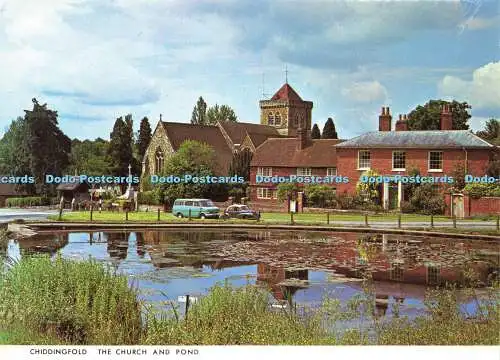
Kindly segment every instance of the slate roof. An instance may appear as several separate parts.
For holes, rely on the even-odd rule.
[[[166,122],[162,121],[162,124],[166,132],[174,151],[177,151],[182,143],[187,140],[193,140],[208,144],[213,147],[216,153],[216,159],[217,163],[215,169],[216,175],[226,175],[230,164],[232,160],[232,152],[227,143],[220,130],[217,126],[201,125],[196,125],[184,123]]]
[[[303,101],[301,98],[293,88],[287,83],[285,83],[273,96],[270,100],[286,100],[299,101]]]
[[[248,133],[252,140],[254,136],[259,137],[266,136],[265,138],[272,136],[280,136],[276,128],[272,126],[252,123],[245,123],[231,122],[227,121],[219,123],[234,144],[241,144],[247,133]],[[254,141],[254,145],[257,146],[255,143]]]
[[[433,131],[381,131],[369,132],[336,145],[336,147],[343,148],[437,148],[441,149],[446,148],[461,148],[493,149],[493,146],[468,130],[449,130],[445,131],[439,130]]]
[[[251,166],[297,167],[336,167],[336,151],[335,146],[344,140],[337,139],[316,139],[307,147],[298,151],[299,140],[296,138],[270,138],[257,148],[251,162]]]

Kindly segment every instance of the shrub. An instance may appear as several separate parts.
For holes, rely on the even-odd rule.
[[[493,183],[489,184],[485,183],[470,183],[465,186],[464,191],[474,198],[478,198],[490,196],[495,197],[500,197],[500,183]]]
[[[332,187],[325,185],[307,185],[304,189],[305,194],[307,199],[308,206],[319,207],[331,207],[336,205],[335,196],[335,192]]]
[[[347,193],[341,193],[336,195],[335,199],[338,206],[342,209],[356,209],[360,208],[363,204],[364,203],[364,199],[359,195],[354,195]]]
[[[404,213],[415,213],[416,211],[411,202],[407,201],[402,201],[401,204],[401,212]]]
[[[6,201],[6,206],[9,207],[15,207],[36,206],[43,206],[51,204],[51,200],[50,198],[40,197],[19,197],[15,198],[8,198]]]
[[[160,205],[160,203],[156,192],[152,190],[148,191],[139,192],[138,197],[138,201],[140,204],[153,205]]]
[[[76,344],[134,344],[139,341],[141,330],[141,315],[136,290],[129,288],[126,277],[117,275],[93,260],[79,262],[57,258],[52,260],[47,256],[25,257],[0,275],[0,327],[6,328],[22,326],[42,334],[55,335],[60,339]]]
[[[434,215],[443,214],[446,206],[444,200],[443,196],[435,191],[432,184],[423,184],[423,185],[416,187],[410,199],[411,206],[413,207],[414,211],[422,214],[429,215]]]

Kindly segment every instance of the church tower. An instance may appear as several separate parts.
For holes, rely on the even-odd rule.
[[[259,101],[261,110],[260,123],[264,125],[268,125],[276,127],[278,131],[281,135],[296,136],[298,128],[306,129],[308,138],[310,137],[311,125],[311,113],[314,102],[302,100],[295,90],[286,82],[273,96],[270,100],[263,100]]]

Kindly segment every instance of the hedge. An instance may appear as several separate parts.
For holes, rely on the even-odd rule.
[[[16,207],[37,206],[43,206],[48,205],[50,204],[50,200],[49,198],[41,197],[18,197],[16,198],[8,198],[6,201],[6,206],[9,207]]]

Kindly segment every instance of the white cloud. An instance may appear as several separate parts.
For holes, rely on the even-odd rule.
[[[471,80],[465,80],[458,77],[446,75],[438,84],[438,90],[441,96],[453,98],[469,102],[473,109],[500,109],[500,62],[491,62],[473,71]]]
[[[387,90],[380,82],[376,81],[368,81],[364,82],[357,82],[353,83],[349,86],[342,89],[341,94],[348,99],[354,102],[359,103],[384,102],[387,97]]]

